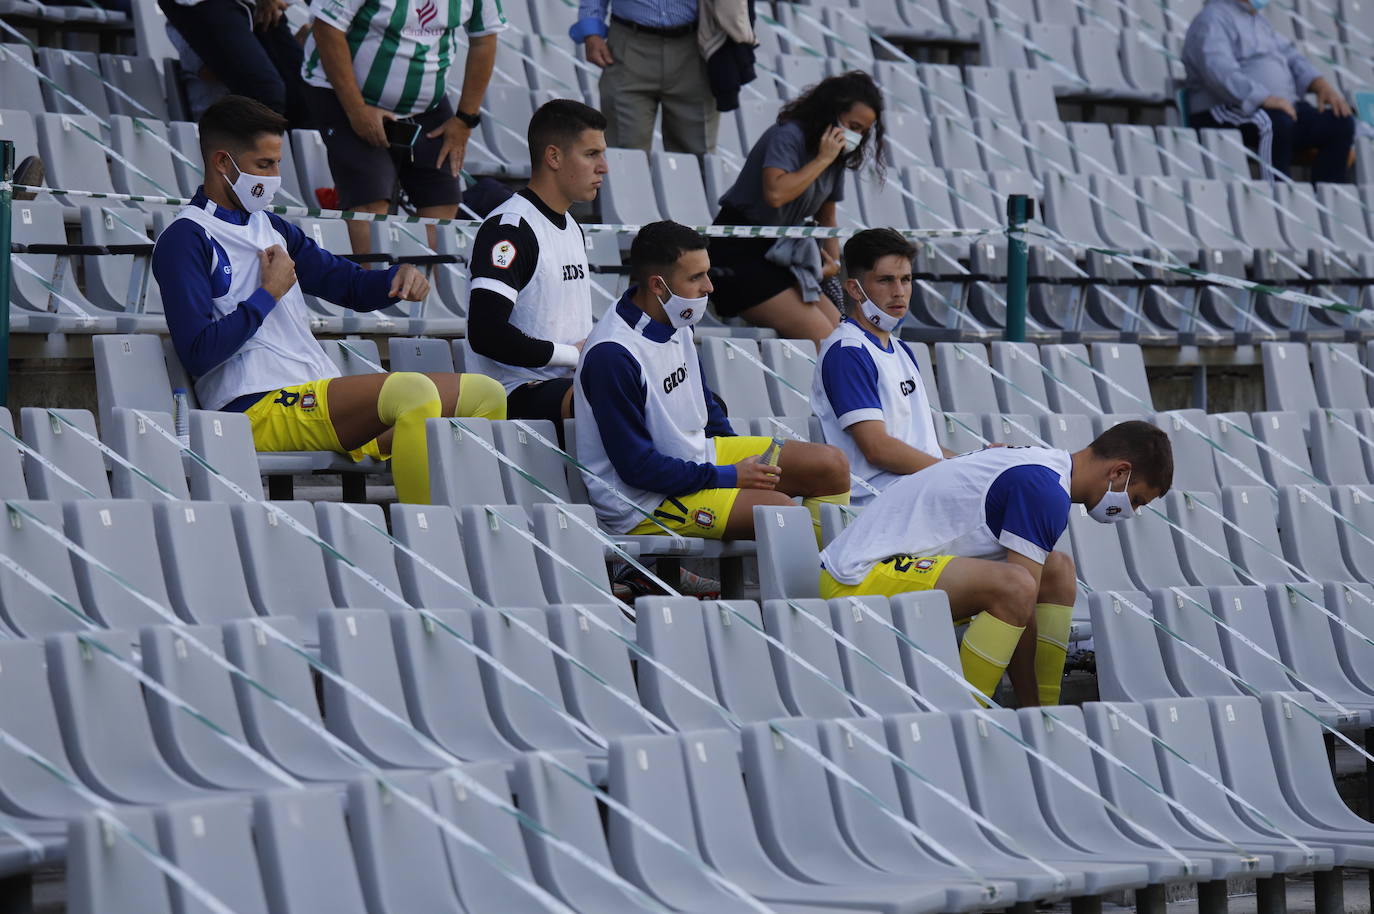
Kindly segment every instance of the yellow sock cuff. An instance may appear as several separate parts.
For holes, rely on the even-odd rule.
[[[813,519],[813,528],[817,543],[819,549],[824,546],[821,540],[821,520],[820,511],[823,504],[849,505],[850,501],[850,494],[846,492],[833,495],[804,497],[802,501],[803,506],[808,509]]]
[[[1025,629],[1008,624],[984,611],[970,623],[960,646],[960,657],[965,679],[983,696],[991,698]]]
[[[1038,640],[1053,644],[1066,651],[1071,628],[1073,607],[1060,604],[1038,603],[1035,607],[1035,616]]]
[[[386,425],[393,426],[401,415],[414,408],[427,408],[440,401],[439,391],[433,381],[424,374],[416,372],[394,372],[389,374],[379,390],[377,401],[377,417]],[[437,406],[434,410],[434,416],[440,415]]]
[[[1035,670],[1039,699],[1042,706],[1050,706],[1059,704],[1072,617],[1072,607],[1059,604],[1040,603],[1035,606],[1035,614],[1037,629],[1037,640],[1035,656]]]
[[[498,381],[485,375],[465,373],[460,375],[459,394],[454,413],[458,417],[484,418],[495,421],[507,419],[507,399],[505,389]]]

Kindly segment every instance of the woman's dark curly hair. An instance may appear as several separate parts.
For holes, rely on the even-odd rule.
[[[837,125],[840,116],[857,102],[868,105],[877,115],[874,125],[857,148],[841,157],[846,168],[857,170],[870,156],[881,176],[889,163],[883,118],[884,103],[881,90],[866,72],[855,70],[828,78],[809,87],[800,95],[785,104],[778,113],[777,122],[794,121],[800,126],[806,139],[808,151],[813,155],[818,151],[820,139],[825,130]]]

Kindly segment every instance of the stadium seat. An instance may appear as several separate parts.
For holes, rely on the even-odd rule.
[[[1039,420],[1040,435],[1049,446],[1073,452],[1087,446],[1095,437],[1091,419],[1087,415],[1058,413],[1042,415]]]
[[[1174,487],[1186,492],[1209,492],[1215,494],[1220,490],[1212,457],[1213,448],[1198,432],[1205,433],[1208,416],[1200,409],[1156,413],[1151,421],[1166,432],[1171,441],[1174,458]]]
[[[395,604],[401,598],[402,590],[391,541],[386,531],[386,525],[380,505],[350,505],[318,501],[315,506],[320,537],[333,548],[325,554],[325,565],[334,602],[340,607],[397,609],[409,607]],[[366,580],[368,575],[393,595],[394,599]],[[363,575],[352,572],[353,567],[362,569]]]
[[[503,492],[501,466],[495,456],[472,438],[479,437],[488,445],[493,446],[490,420],[475,418],[448,419],[436,418],[425,421],[430,475],[430,501],[456,509],[462,506],[491,501],[492,496]]]
[[[711,201],[707,197],[699,164],[693,155],[655,151],[650,153],[653,188],[658,210],[665,218],[670,218],[683,224],[695,226],[709,224],[713,217]]]
[[[1266,409],[1273,411],[1287,411],[1306,412],[1317,408],[1319,404],[1308,357],[1307,345],[1300,343],[1264,343],[1260,346],[1264,369]]]
[[[1264,471],[1257,439],[1253,436],[1251,414],[1238,412],[1209,415],[1205,432],[1210,439],[1209,446],[1216,445],[1212,448],[1215,469],[1218,480],[1223,486],[1261,484],[1264,480]]]
[[[173,156],[169,148],[166,126],[160,121],[149,121],[136,116],[114,115],[109,118],[111,145],[127,162],[111,157],[111,177],[118,192],[139,195],[177,197],[180,192]]]
[[[1088,596],[1094,646],[1097,652],[1099,693],[1105,701],[1139,701],[1159,697],[1172,697],[1177,694],[1169,678],[1151,620],[1130,607],[1134,606],[1148,615],[1152,606],[1149,594],[1136,590],[1114,590],[1110,592],[1095,592]]]
[[[32,113],[26,110],[19,110],[7,108],[0,108],[0,135],[14,144],[16,164],[28,156],[38,154],[38,141]],[[7,73],[4,50],[0,50],[0,73]],[[0,98],[3,98],[5,90],[0,90]],[[4,45],[0,47],[7,49],[10,45]]]
[[[189,468],[189,485],[193,499],[238,502],[240,498],[220,477],[227,480],[257,499],[262,499],[263,491],[257,456],[253,442],[249,420],[240,413],[224,413],[192,409],[189,416],[190,448],[204,459],[206,466],[199,461],[192,461]]]
[[[192,879],[222,902],[245,914],[267,914],[268,908],[253,838],[251,803],[237,798],[216,798],[170,804],[156,812],[160,851]],[[185,910],[195,904],[190,891],[175,880],[167,880],[174,911]]]
[[[716,706],[702,699],[665,671],[665,667],[712,701],[718,702],[712,675],[712,665],[703,618],[713,612],[706,605],[690,597],[646,597],[636,601],[636,642],[659,663],[638,662],[638,683],[641,700],[648,709],[678,730],[686,731],[718,728],[729,723]]]
[[[755,340],[719,337],[703,337],[700,342],[700,353],[704,377],[711,390],[725,402],[732,417],[752,417],[772,415],[774,411],[769,397],[765,373],[758,363],[760,359],[758,344]]]
[[[934,705],[912,695],[914,689],[906,682],[896,634],[866,613],[866,609],[891,626],[892,618],[887,598],[880,596],[836,598],[829,601],[829,622],[835,632],[851,644],[853,648],[837,640],[845,688],[858,700],[880,714],[932,709]]]
[[[528,534],[528,516],[520,506],[471,504],[462,506],[459,510],[461,536],[473,587],[479,598],[494,606],[509,607],[532,607],[545,605],[546,601],[542,585],[537,575],[529,572],[535,567],[534,548],[521,532]]]
[[[1222,492],[1222,503],[1225,516],[1230,523],[1226,526],[1226,539],[1232,558],[1245,571],[1241,576],[1244,583],[1281,583],[1297,580],[1294,572],[1283,562],[1276,515],[1277,502],[1276,493],[1258,486],[1232,486]]]
[[[1361,441],[1362,433],[1357,429],[1355,410],[1321,408],[1310,410],[1308,436],[1313,472],[1318,478],[1329,484],[1361,485],[1369,482]]]
[[[1288,676],[1301,687],[1323,695],[1331,701],[1368,719],[1374,709],[1374,695],[1359,688],[1344,672],[1334,644],[1332,625],[1323,619],[1324,597],[1322,585],[1314,583],[1277,584],[1266,587],[1270,612],[1281,657],[1291,671]]]
[[[254,832],[259,860],[270,910],[288,912],[329,910],[338,914],[364,914],[367,910],[338,792],[335,788],[284,789],[264,792],[253,797]]]
[[[29,453],[24,454],[24,475],[31,498],[53,500],[111,497],[100,450],[79,435],[81,431],[93,439],[96,435],[95,420],[88,411],[65,409],[50,410],[37,407],[23,407],[21,411],[22,438],[27,445],[43,457],[47,465]]]
[[[1143,590],[1150,590],[1157,587],[1187,586],[1189,582],[1180,565],[1164,504],[1155,502],[1138,511],[1131,524],[1118,527],[1127,567],[1136,586]],[[1176,481],[1175,488],[1181,488]]]
[[[423,337],[393,337],[388,341],[389,366],[392,371],[415,371],[427,373],[444,373],[455,371],[449,341]]]
[[[319,132],[315,130],[292,129],[290,133],[293,159],[307,206],[319,206],[317,194],[319,190],[335,187],[329,167],[327,152]]]
[[[1311,344],[1310,350],[1312,374],[1318,402],[1321,406],[1336,409],[1360,410],[1369,408],[1368,381],[1360,366],[1357,347],[1353,344],[1320,342]]]
[[[596,603],[610,601],[612,591],[606,565],[607,547],[589,531],[597,529],[595,510],[589,505],[538,504],[532,507],[530,514],[535,537],[547,547],[547,551],[536,549],[535,561],[548,603]],[[580,518],[585,527],[575,520]]]
[[[65,533],[89,555],[115,572],[118,577],[112,576],[90,561],[71,555],[82,605],[93,618],[104,625],[135,630],[144,624],[166,624],[172,611],[159,554],[148,547],[155,542],[153,514],[148,502],[130,500],[83,499],[64,503]],[[163,611],[155,609],[143,600],[148,600]]]
[[[95,52],[46,47],[38,47],[37,52],[37,66],[48,79],[41,84],[46,105],[34,111],[48,111],[56,114],[93,116],[102,121],[108,120],[111,112],[99,66],[99,58]],[[78,108],[77,103],[89,111],[90,115]]]
[[[1094,343],[1091,347],[1091,363],[1098,372],[1094,375],[1104,410],[1110,413],[1135,413],[1154,408],[1140,346],[1128,343]]]
[[[335,608],[325,567],[324,551],[307,537],[299,533],[263,505],[241,503],[230,505],[245,580],[252,603],[258,614],[274,617],[274,623],[291,616],[306,628],[310,643],[315,643],[318,610]],[[273,504],[311,534],[318,533],[314,508],[309,502],[282,502]]]
[[[1332,486],[1331,491],[1333,506],[1342,518],[1336,525],[1345,564],[1359,580],[1374,584],[1374,536],[1370,535],[1370,525],[1374,520],[1371,503],[1374,499],[1374,490],[1367,486]]]
[[[63,529],[62,503],[55,501],[25,501],[22,495],[7,506],[8,523],[0,526],[0,549],[17,565],[41,581],[68,606],[84,613],[70,556],[22,512],[27,512],[37,518],[39,522],[59,532]],[[0,570],[0,609],[6,628],[24,638],[39,638],[54,632],[79,630],[87,626],[81,618],[9,569]]]
[[[394,551],[402,596],[415,607],[454,609],[467,609],[477,605],[477,599],[472,590],[465,562],[453,560],[462,553],[455,511],[447,506],[393,503],[389,510],[392,533],[398,544]],[[457,584],[447,582],[431,568],[437,568]]]
[[[219,624],[233,619],[251,617],[256,614],[245,581],[229,506],[225,503],[158,500],[151,505],[158,552],[161,556],[171,606],[178,616],[194,625]]]
[[[38,766],[27,756],[8,746],[0,753],[0,798],[8,814],[23,817],[25,826],[44,827],[38,820],[64,820],[90,812],[91,803],[71,790],[66,782],[79,783],[63,744],[53,700],[46,673],[45,647],[41,640],[7,639],[0,647],[0,675],[7,685],[0,703],[0,724],[8,734],[46,762],[48,770]]]
[[[149,863],[143,852],[143,847],[154,847],[158,844],[153,810],[126,807],[111,813],[127,831],[127,836],[117,831],[94,813],[75,816],[70,821],[67,834],[67,876],[66,899],[69,910],[76,914],[97,914],[114,906],[126,910],[136,910],[153,914],[172,914],[167,877]]]
[[[460,914],[461,909],[448,870],[444,846],[437,823],[410,804],[418,801],[423,809],[430,804],[429,776],[421,772],[396,772],[382,782],[370,777],[349,782],[346,797],[346,815],[360,882],[370,910],[421,910],[444,914]],[[402,802],[394,794],[403,792],[413,799]]]
[[[520,469],[501,462],[499,470],[507,502],[523,506],[528,513],[535,505],[573,500],[565,468],[571,469],[561,455],[538,441],[515,421],[494,421],[490,426],[493,442],[498,450]],[[547,441],[556,443],[557,439],[553,422],[546,420],[519,420]],[[539,483],[535,484],[522,474],[527,474]],[[585,503],[586,498],[576,499]]]
[[[1164,628],[1156,628],[1156,637],[1170,682],[1180,696],[1199,697],[1249,694],[1229,674],[1216,623],[1212,616],[1210,596],[1204,587],[1170,587],[1152,590],[1152,613]]]
[[[51,186],[76,188],[109,193],[115,193],[101,144],[100,128],[95,118],[87,115],[42,113],[35,116],[40,149],[47,172],[47,184]]]
[[[35,64],[32,51],[27,45],[4,42],[0,47],[0,89],[0,108],[10,111],[34,113],[46,110],[39,79],[31,69]]]
[[[100,246],[148,245],[142,253],[126,254],[109,253],[84,256],[81,261],[86,277],[84,296],[103,312],[114,312],[115,329],[153,333],[166,332],[166,325],[160,287],[152,275],[149,255],[153,241],[143,228],[143,217],[120,207],[84,207],[80,207],[81,243]],[[175,186],[169,193],[175,194]]]
[[[618,607],[607,604],[551,605],[544,610],[550,638],[573,657],[575,661],[555,653],[555,664],[563,698],[569,712],[596,731],[610,738],[626,735],[656,732],[647,712],[637,699],[636,682],[626,642],[634,640],[635,632]],[[590,621],[589,616],[610,627],[615,634]],[[634,702],[635,707],[626,704],[627,698]]]
[[[824,601],[816,599],[775,599],[763,601],[764,626],[769,635],[792,652],[792,656],[773,646],[772,653],[774,672],[783,701],[793,715],[818,718],[851,716],[864,712],[843,693],[843,674],[829,620],[829,608]]]
[[[1252,415],[1255,437],[1258,441],[1261,462],[1267,479],[1275,486],[1314,481],[1311,462],[1305,439],[1305,415],[1292,412],[1257,412]]]

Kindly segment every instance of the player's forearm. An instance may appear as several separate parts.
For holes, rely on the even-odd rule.
[[[353,111],[365,105],[354,71],[352,59],[345,34],[340,30],[315,18],[311,26],[316,45],[325,74],[341,105],[345,111]]]
[[[468,344],[475,353],[498,362],[519,367],[535,368],[549,366],[557,354],[557,346],[549,341],[532,338],[509,322],[513,307],[507,298],[488,289],[476,289],[469,295]]]
[[[883,435],[880,439],[859,442],[861,451],[868,463],[894,474],[905,475],[917,472],[938,462],[940,458],[917,449],[889,435]]]
[[[476,113],[480,110],[493,72],[498,50],[498,41],[496,33],[470,39],[469,49],[466,59],[462,87],[458,103],[458,110],[470,114]]]

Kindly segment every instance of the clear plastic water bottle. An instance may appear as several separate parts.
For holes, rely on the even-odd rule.
[[[766,465],[775,466],[779,465],[781,451],[784,444],[784,439],[777,437],[773,437],[771,443],[764,453],[760,458],[760,462]]]
[[[187,390],[183,388],[175,388],[173,392],[173,416],[174,432],[179,442],[183,448],[189,448],[190,443],[189,428],[189,399]]]

